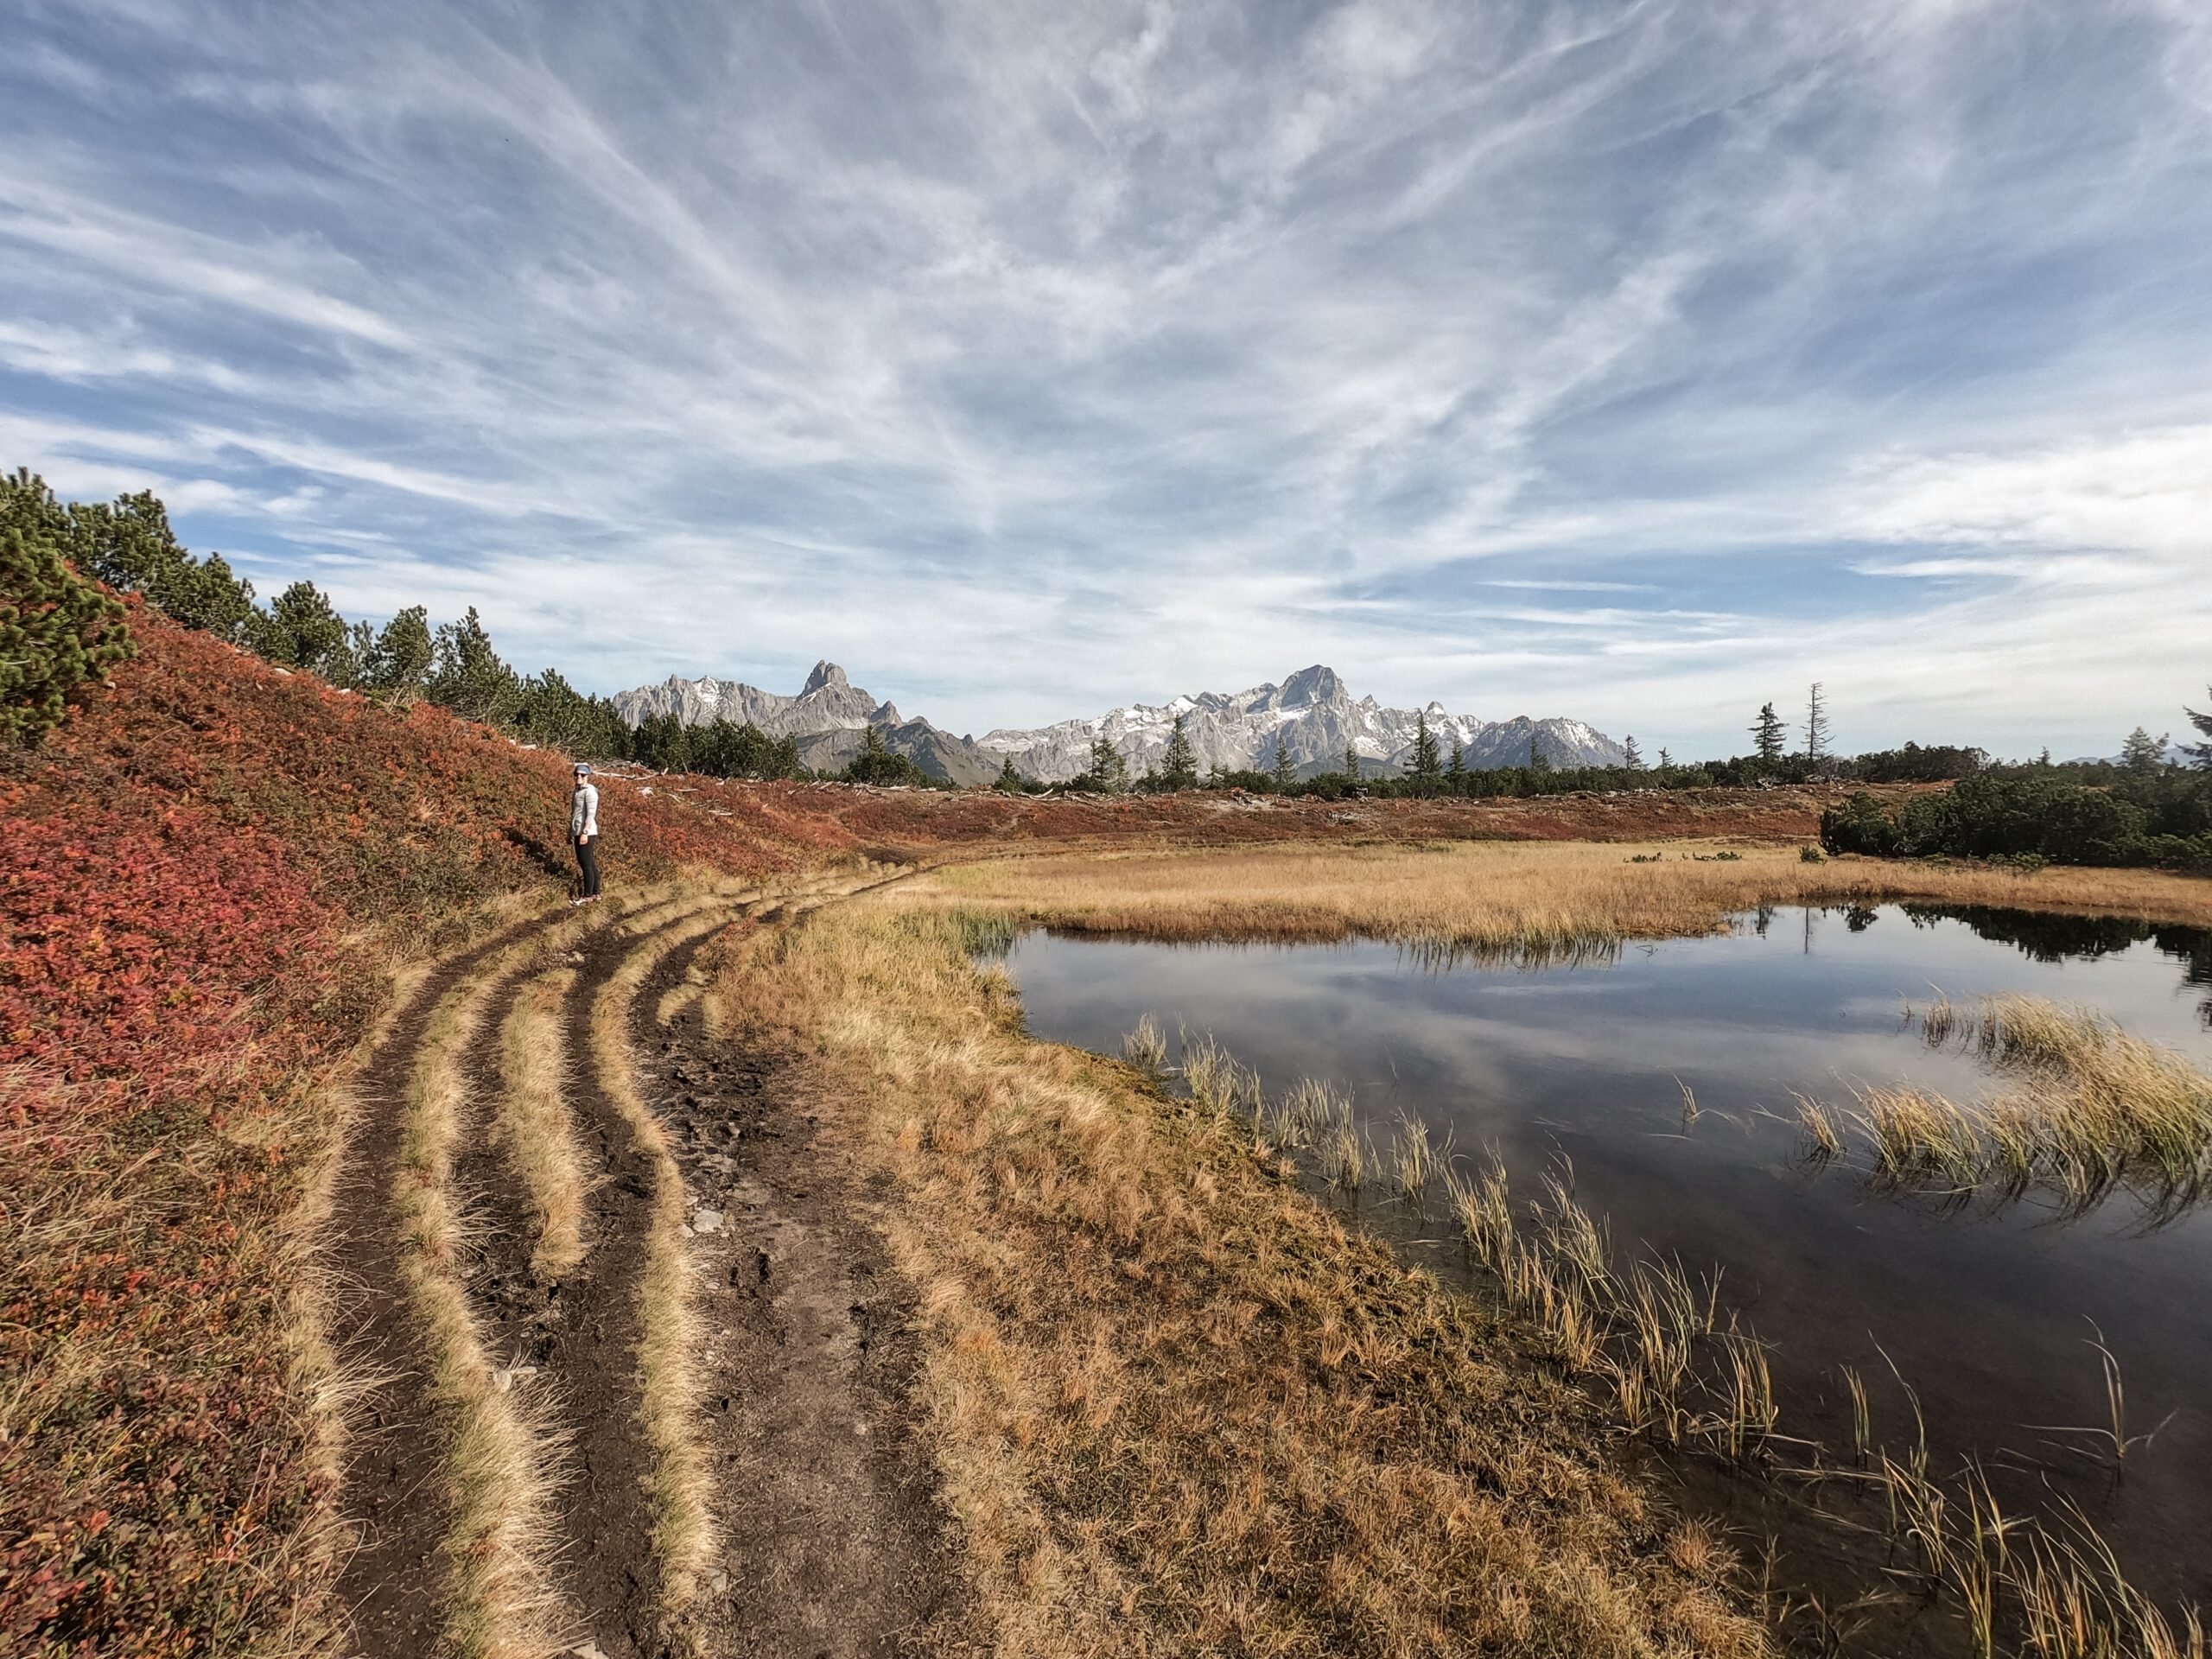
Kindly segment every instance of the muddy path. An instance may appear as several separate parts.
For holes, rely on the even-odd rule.
[[[696,996],[676,996],[728,927],[782,926],[874,881],[817,882],[776,895],[704,890],[599,912],[553,909],[435,967],[398,1010],[355,1084],[357,1109],[338,1170],[326,1271],[339,1287],[332,1333],[359,1395],[345,1447],[340,1507],[357,1541],[340,1579],[361,1659],[482,1652],[630,1659],[879,1654],[961,1648],[945,1525],[917,1425],[911,1294],[897,1281],[823,1093],[794,1057],[746,1052],[709,1035]],[[670,1538],[671,1433],[651,1421],[649,1333],[655,1254],[675,1260],[693,1335],[682,1358],[693,1399],[677,1462],[702,1472],[707,1524],[687,1566]],[[582,1173],[568,1255],[549,1268],[550,1230],[531,1135],[561,1140]],[[426,1241],[411,1192],[434,1182],[454,1220],[445,1253]],[[535,1062],[556,1122],[517,1111],[518,1073]],[[527,1479],[483,1461],[484,1445],[510,1443]],[[485,1522],[489,1488],[520,1495]],[[425,1157],[441,1123],[450,1155]]]
[[[741,1497],[722,1516],[723,1565],[706,1621],[711,1650],[779,1659],[836,1658],[965,1649],[954,1564],[932,1467],[919,1434],[913,1293],[893,1270],[862,1181],[838,1142],[836,1104],[796,1055],[714,1039],[697,1001],[677,1007],[665,1027],[653,1026],[650,1010],[693,969],[699,945],[671,957],[638,1002],[637,1046],[646,1055],[653,1106],[670,1129],[685,1182],[709,1343],[706,1436],[721,1490]]]

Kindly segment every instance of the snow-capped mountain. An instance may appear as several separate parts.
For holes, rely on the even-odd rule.
[[[661,684],[617,693],[612,700],[621,718],[633,728],[649,717],[675,715],[686,725],[707,724],[720,717],[736,724],[749,722],[768,735],[802,737],[877,724],[900,724],[900,715],[890,702],[877,703],[865,692],[851,686],[842,668],[826,661],[817,662],[800,694],[794,696],[774,694],[746,683],[707,677],[690,681],[673,676]]]
[[[1273,683],[1230,694],[1185,694],[1164,705],[1132,705],[1092,719],[1069,720],[1040,729],[996,729],[977,741],[977,747],[993,756],[1012,756],[1017,772],[1047,781],[1063,781],[1088,769],[1091,743],[1103,734],[1128,760],[1133,776],[1160,766],[1177,714],[1180,714],[1199,770],[1272,769],[1279,740],[1300,776],[1341,769],[1348,749],[1356,753],[1366,776],[1402,772],[1409,763],[1420,718],[1425,715],[1446,760],[1456,743],[1471,768],[1527,764],[1533,741],[1554,766],[1619,766],[1625,757],[1619,745],[1581,721],[1558,718],[1491,722],[1449,713],[1437,702],[1421,710],[1387,709],[1371,696],[1355,699],[1332,669],[1317,664]]]
[[[795,736],[805,764],[821,770],[842,766],[858,751],[860,731],[873,725],[893,751],[906,754],[932,774],[960,783],[989,782],[1010,756],[1018,772],[1046,782],[1065,782],[1089,770],[1092,741],[1107,736],[1136,778],[1162,765],[1176,715],[1181,714],[1198,770],[1271,770],[1280,740],[1300,777],[1341,770],[1348,750],[1357,754],[1364,776],[1399,773],[1409,765],[1419,721],[1424,715],[1446,761],[1457,744],[1471,768],[1526,765],[1535,743],[1554,766],[1618,766],[1625,760],[1621,746],[1582,721],[1560,718],[1491,722],[1449,713],[1437,702],[1419,711],[1385,708],[1371,696],[1355,700],[1334,671],[1319,664],[1274,683],[1233,693],[1190,693],[1160,706],[1138,704],[1037,729],[995,729],[980,740],[953,736],[851,685],[841,667],[818,662],[800,694],[788,697],[732,680],[679,678],[615,695],[616,710],[633,727],[649,717],[674,715],[688,724],[748,721],[772,736]]]
[[[841,666],[818,661],[800,693],[794,696],[769,692],[743,683],[708,677],[690,681],[674,677],[659,684],[619,693],[613,699],[620,716],[633,728],[651,717],[674,715],[688,725],[708,724],[719,718],[738,725],[748,721],[770,736],[796,738],[803,764],[819,772],[846,766],[861,747],[860,734],[869,726],[878,728],[887,747],[912,760],[931,775],[962,784],[988,782],[996,776],[1001,763],[962,738],[941,732],[925,719],[905,720],[894,706],[851,685]]]

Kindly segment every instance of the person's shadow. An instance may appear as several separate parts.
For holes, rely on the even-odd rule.
[[[566,849],[556,849],[515,823],[509,823],[502,829],[505,839],[520,850],[528,860],[565,887],[573,885],[578,874],[565,855]]]

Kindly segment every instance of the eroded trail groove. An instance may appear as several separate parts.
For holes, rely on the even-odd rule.
[[[705,1431],[720,1506],[720,1563],[701,1621],[712,1651],[782,1659],[882,1655],[963,1645],[933,1469],[916,1432],[912,1293],[892,1270],[884,1243],[868,1218],[869,1196],[836,1141],[835,1103],[797,1057],[714,1037],[700,998],[681,994],[700,946],[672,954],[639,1000],[635,1041],[648,1054],[653,1105],[667,1126],[686,1184],[704,1337]]]
[[[336,1181],[331,1269],[346,1288],[332,1332],[359,1380],[340,1501],[359,1541],[342,1580],[361,1659],[582,1655],[613,1659],[880,1654],[942,1644],[951,1574],[931,1469],[913,1427],[911,1297],[893,1275],[857,1177],[832,1136],[825,1099],[797,1058],[722,1043],[706,1027],[700,953],[731,924],[782,925],[866,883],[815,884],[772,899],[721,887],[523,922],[431,969],[394,1016],[354,1090],[359,1107]]]
[[[334,1184],[327,1269],[334,1288],[331,1341],[350,1370],[367,1384],[351,1421],[343,1466],[341,1502],[356,1541],[339,1586],[364,1655],[422,1655],[435,1651],[444,1629],[441,1557],[451,1519],[444,1465],[449,1448],[432,1395],[432,1344],[405,1287],[406,1224],[395,1201],[404,1147],[409,1101],[433,1021],[475,974],[555,921],[550,915],[518,925],[435,968],[402,1005],[353,1087],[355,1121]]]

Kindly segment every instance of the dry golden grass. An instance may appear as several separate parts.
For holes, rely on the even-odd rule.
[[[501,1091],[495,1123],[511,1165],[520,1173],[534,1217],[536,1235],[531,1260],[532,1273],[542,1280],[560,1278],[582,1261],[585,1249],[582,1233],[590,1181],[565,1094],[569,1074],[562,1025],[563,1005],[574,982],[574,971],[563,968],[542,976],[523,989],[501,1033]]]
[[[976,931],[932,882],[919,892],[869,896],[733,949],[713,999],[723,1020],[804,1044],[839,1086],[856,1156],[897,1183],[883,1217],[896,1258],[921,1294],[927,1357],[922,1390],[945,1492],[957,1519],[979,1604],[1004,1654],[1191,1653],[1756,1656],[1770,1651],[1764,1631],[1712,1579],[1719,1553],[1678,1550],[1665,1521],[1604,1451],[1606,1428],[1589,1397],[1516,1348],[1512,1328],[1341,1224],[1255,1159],[1249,1131],[1215,1105],[1166,1102],[1135,1068],[1022,1039],[1005,976],[971,964]]]
[[[985,908],[1020,921],[1177,940],[1208,938],[1323,941],[1359,935],[1429,946],[1554,955],[1607,949],[1621,940],[1711,932],[1728,914],[1759,905],[1921,899],[1963,904],[2029,906],[2212,925],[2212,881],[2154,872],[2050,868],[2029,875],[1974,866],[1846,858],[1806,863],[1796,848],[1709,842],[1629,843],[1487,842],[1440,844],[1101,855],[1003,860],[931,871],[906,885],[918,902]]]

